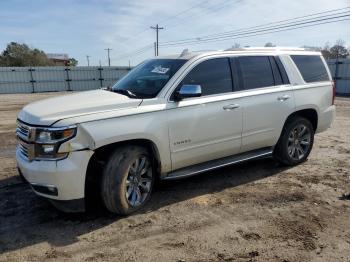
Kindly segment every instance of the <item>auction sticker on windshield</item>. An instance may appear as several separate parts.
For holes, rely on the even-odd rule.
[[[169,70],[171,68],[165,68],[161,66],[157,66],[150,72],[155,73],[162,74],[166,74]]]

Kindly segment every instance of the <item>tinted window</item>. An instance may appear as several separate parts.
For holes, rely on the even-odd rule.
[[[322,60],[320,56],[292,55],[291,57],[299,70],[305,82],[331,81],[330,80],[327,71]]]
[[[288,84],[290,83],[286,72],[284,67],[279,57],[275,57],[275,62],[277,63],[278,67],[280,73],[282,78],[283,84]]]
[[[240,67],[241,74],[243,79],[243,85],[244,89],[251,89],[272,86],[274,86],[274,79],[269,59],[269,57],[259,56],[248,56],[246,57],[239,57],[238,59]]]
[[[121,92],[131,97],[150,98],[155,97],[170,79],[179,69],[187,60],[175,59],[151,59],[141,64],[135,68],[129,73],[116,83],[111,89],[115,92]]]
[[[282,85],[283,83],[283,82],[279,69],[277,65],[274,57],[270,57],[270,63],[273,73],[274,81],[274,85]]]
[[[205,61],[196,66],[185,78],[181,84],[192,84],[201,85],[202,91],[202,96],[230,92],[233,90],[232,85],[231,72],[228,58],[218,58]]]

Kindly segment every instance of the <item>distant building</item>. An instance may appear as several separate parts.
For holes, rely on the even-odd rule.
[[[68,54],[52,53],[47,53],[46,56],[52,61],[53,61],[56,66],[67,66],[69,62],[69,58]]]

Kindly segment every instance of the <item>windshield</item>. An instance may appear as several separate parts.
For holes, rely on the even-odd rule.
[[[151,59],[153,60],[148,60],[138,66],[120,80],[112,87],[112,91],[120,93],[132,98],[152,98],[156,96],[171,78],[187,60],[179,59]]]

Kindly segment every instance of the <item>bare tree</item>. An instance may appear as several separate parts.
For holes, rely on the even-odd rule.
[[[334,58],[347,58],[349,56],[349,52],[345,47],[345,42],[343,40],[339,39],[338,39],[333,47],[330,48],[331,57]]]
[[[349,55],[349,51],[350,49],[345,48],[345,42],[342,40],[340,39],[336,41],[336,43],[331,47],[329,43],[330,42],[327,42],[321,51],[325,59],[330,59],[347,58]]]

